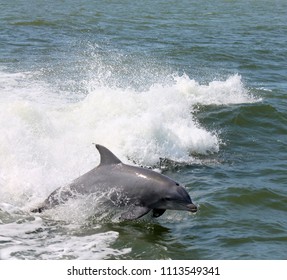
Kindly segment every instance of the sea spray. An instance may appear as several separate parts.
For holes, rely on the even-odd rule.
[[[217,131],[210,131],[200,125],[193,112],[195,105],[243,103],[255,101],[244,86],[239,75],[232,76],[224,81],[213,81],[206,85],[201,85],[186,75],[180,76],[174,74],[173,83],[164,84],[159,82],[152,85],[149,89],[141,91],[129,88],[102,87],[92,81],[84,84],[88,91],[85,97],[72,101],[63,99],[63,95],[55,96],[54,91],[49,92],[49,84],[33,79],[32,73],[14,73],[10,74],[1,72],[2,87],[0,97],[2,101],[0,105],[0,125],[1,129],[0,140],[0,170],[1,196],[6,202],[13,201],[23,205],[27,199],[32,200],[40,197],[44,197],[57,187],[67,183],[97,165],[99,158],[92,144],[94,142],[102,144],[110,148],[125,162],[131,162],[146,166],[154,166],[159,164],[160,158],[168,158],[173,160],[189,162],[193,160],[192,154],[205,154],[218,152],[220,148],[220,138]]]

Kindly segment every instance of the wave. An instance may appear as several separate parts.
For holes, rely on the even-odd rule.
[[[244,86],[239,75],[234,75],[223,81],[213,81],[206,85],[202,85],[185,75],[174,75],[171,83],[156,82],[146,90],[103,86],[92,80],[83,84],[87,93],[84,97],[71,99],[68,91],[63,94],[63,89],[56,89],[46,82],[35,78],[36,73],[6,73],[2,71],[0,75],[1,84],[0,89],[0,193],[4,202],[14,201],[19,205],[28,200],[34,200],[45,196],[57,186],[65,184],[93,167],[97,164],[99,157],[91,143],[99,143],[106,146],[125,162],[133,162],[147,166],[153,166],[159,163],[161,158],[168,158],[172,160],[189,162],[193,160],[192,154],[204,154],[217,153],[220,148],[221,139],[217,131],[210,131],[200,125],[194,113],[197,104],[208,104],[225,105],[239,103],[248,103],[257,101]]]

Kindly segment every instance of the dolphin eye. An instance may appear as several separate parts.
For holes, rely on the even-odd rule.
[[[176,183],[176,186],[179,186],[179,183]]]

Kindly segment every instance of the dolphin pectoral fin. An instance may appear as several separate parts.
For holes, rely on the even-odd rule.
[[[134,206],[130,208],[129,211],[125,212],[122,214],[121,215],[120,220],[132,220],[137,219],[143,216],[148,213],[151,209],[146,207],[138,206]]]
[[[153,217],[157,218],[158,217],[159,217],[164,214],[164,212],[167,210],[165,209],[153,209]]]

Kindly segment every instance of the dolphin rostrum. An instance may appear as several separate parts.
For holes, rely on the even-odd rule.
[[[40,212],[66,202],[69,198],[73,197],[77,194],[90,194],[108,191],[110,195],[109,198],[116,206],[127,206],[127,211],[121,214],[120,220],[133,220],[142,217],[153,209],[153,217],[160,217],[167,209],[176,210],[183,210],[193,212],[197,212],[197,207],[193,204],[191,199],[185,188],[168,177],[148,169],[124,164],[109,150],[106,147],[96,144],[96,147],[100,154],[100,164],[96,167],[73,181],[70,185],[56,189],[49,196],[40,207],[31,212]]]

